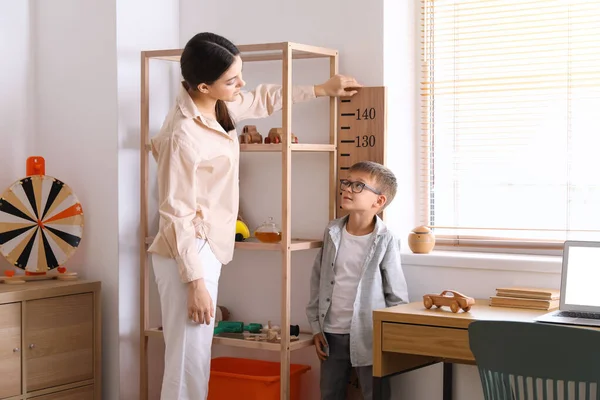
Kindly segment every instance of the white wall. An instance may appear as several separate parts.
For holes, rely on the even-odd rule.
[[[29,1],[0,0],[0,62],[0,86],[2,93],[0,100],[0,194],[10,186],[15,181],[25,176],[25,161],[28,156],[33,155],[34,147],[35,121],[35,103],[30,101],[34,88],[33,82],[34,70],[33,66],[35,61],[32,50],[32,36],[34,32],[34,26],[30,20],[31,9]],[[4,258],[0,256],[0,272],[11,267]]]
[[[179,4],[177,0],[118,0],[117,5],[118,106],[118,160],[119,170],[118,187],[119,209],[119,297],[120,377],[120,399],[136,399],[139,395],[139,293],[140,269],[139,265],[140,203],[140,52],[144,50],[177,48],[179,36]],[[177,64],[164,61],[151,61],[150,94],[150,136],[156,133],[174,100],[174,86],[172,77],[178,72]],[[149,391],[157,398],[163,364],[163,343],[159,340],[150,340],[150,368]],[[156,327],[158,308],[157,296],[153,296],[152,321]],[[152,274],[150,288],[155,289]]]
[[[85,216],[85,229],[81,246],[66,266],[80,274],[82,278],[102,281],[103,364],[103,392],[106,399],[119,399],[118,277],[119,271],[118,246],[117,107],[116,9],[115,1],[72,0],[34,1],[36,12],[35,50],[36,54],[35,100],[37,107],[37,132],[34,151],[46,159],[46,173],[62,180],[72,188],[83,205]]]

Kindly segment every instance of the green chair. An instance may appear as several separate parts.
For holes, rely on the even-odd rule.
[[[521,322],[495,321],[475,321],[469,325],[469,340],[471,350],[475,358],[482,384],[485,400],[600,400],[600,331],[572,326]]]

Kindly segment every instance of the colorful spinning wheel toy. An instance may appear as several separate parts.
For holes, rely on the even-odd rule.
[[[41,157],[29,157],[27,161],[27,176],[13,183],[0,197],[0,252],[10,264],[25,271],[25,277],[14,277],[15,271],[5,271],[6,278],[1,278],[7,283],[22,283],[26,280],[47,279],[46,273],[51,270],[58,269],[58,279],[76,279],[76,273],[66,273],[65,263],[74,254],[80,243],[83,234],[84,218],[82,207],[76,195],[67,184],[51,176],[45,175],[45,160]]]

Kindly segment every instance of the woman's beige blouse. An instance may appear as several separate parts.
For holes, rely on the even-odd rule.
[[[168,114],[159,133],[151,139],[152,154],[157,163],[157,170],[159,205],[159,231],[148,251],[176,260],[182,282],[189,282],[204,277],[203,267],[197,248],[197,238],[205,239],[218,260],[224,265],[232,260],[235,241],[235,228],[239,204],[239,144],[236,130],[226,132],[216,121],[202,116],[182,84],[175,105]],[[283,102],[281,85],[260,85],[254,91],[242,92],[234,102],[227,103],[231,116],[236,124],[245,119],[266,117],[282,108]],[[315,98],[314,86],[293,86],[292,97],[294,103]]]

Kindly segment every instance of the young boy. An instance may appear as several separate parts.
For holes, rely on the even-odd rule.
[[[408,302],[407,286],[401,265],[399,243],[377,214],[390,204],[396,194],[397,184],[395,176],[388,168],[373,162],[358,162],[351,167],[347,178],[340,181],[342,196],[342,207],[349,215],[330,222],[325,232],[322,248],[317,255],[312,272],[310,287],[310,300],[306,310],[313,334],[317,355],[321,361],[320,387],[322,400],[345,400],[351,368],[355,367],[365,400],[372,400],[372,357],[373,327],[372,316],[373,310]]]

